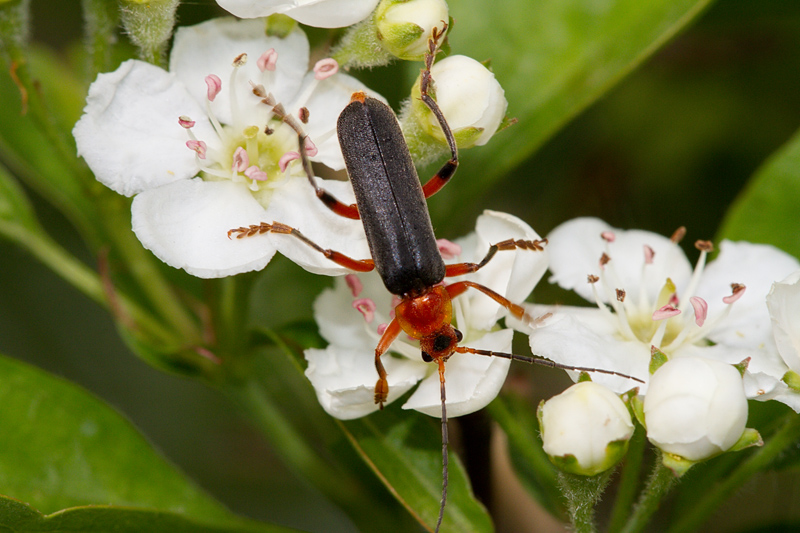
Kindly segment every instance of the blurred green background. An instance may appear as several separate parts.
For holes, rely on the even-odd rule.
[[[568,218],[588,215],[601,217],[616,227],[634,227],[669,234],[680,225],[688,226],[687,242],[714,237],[726,210],[758,166],[793,134],[800,123],[800,3],[795,0],[726,0],[713,4],[695,23],[557,133],[540,150],[494,186],[480,201],[451,206],[448,189],[430,201],[438,236],[454,238],[472,229],[475,217],[485,208],[508,211],[528,221],[542,236]],[[132,355],[119,339],[109,315],[20,250],[0,240],[0,352],[22,359],[83,385],[122,411],[173,461],[221,501],[240,514],[313,531],[354,531],[347,517],[281,465],[258,434],[215,392],[197,383],[158,372]],[[258,287],[285,304],[285,309],[264,319],[272,324],[310,316],[310,301],[326,280],[311,276],[278,257]],[[32,1],[35,39],[66,55],[81,39],[80,1]],[[68,249],[91,264],[93,259],[67,221],[41,200],[36,202],[38,213],[50,232]],[[203,20],[222,12],[211,2],[183,3],[178,14],[183,25]],[[414,79],[406,74],[407,83],[382,87],[380,70],[363,74],[370,85],[398,103]],[[563,385],[562,375],[544,371],[535,379],[544,398]],[[534,294],[541,301],[563,301],[565,294],[542,286]],[[497,135],[485,149],[514,140],[514,126]],[[765,514],[779,511],[781,501],[761,502]],[[716,525],[718,530],[736,531],[736,524],[720,520]],[[451,11],[458,25],[459,1],[452,0]],[[787,500],[800,495],[800,486],[795,482]],[[796,233],[797,226],[774,229]],[[459,188],[458,175],[449,188]],[[252,312],[262,312],[257,301]]]

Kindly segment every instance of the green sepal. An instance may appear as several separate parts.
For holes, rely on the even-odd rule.
[[[739,363],[732,366],[737,369],[737,370],[740,374],[743,377],[749,365],[751,358],[748,357]]]
[[[636,396],[631,397],[629,404],[630,409],[632,410],[633,414],[640,424],[646,429],[646,425],[645,420],[643,404],[643,397],[637,394]]]
[[[689,469],[700,461],[692,461],[675,454],[667,453],[662,450],[662,461],[665,467],[669,468],[677,477],[682,477]]]
[[[796,392],[800,392],[800,374],[797,373],[791,370],[789,370],[783,375],[782,380],[790,389]]]
[[[298,25],[297,21],[286,15],[282,14],[274,14],[265,18],[265,34],[269,37],[277,37],[283,39],[293,32]]]
[[[580,372],[577,382],[578,383],[586,382],[588,381],[592,381],[590,374],[587,372]]]
[[[744,432],[733,446],[727,452],[734,452],[742,450],[749,447],[756,446],[760,447],[764,445],[764,442],[759,432],[752,428],[745,428]]]
[[[404,60],[417,61],[424,59],[424,54],[416,56],[406,56],[404,50],[411,44],[422,36],[425,30],[417,24],[409,23],[394,24],[389,31],[383,33],[376,29],[376,37],[386,51],[399,58]]]
[[[649,373],[652,375],[664,364],[669,360],[665,353],[655,346],[651,346],[651,358],[649,368]]]
[[[496,134],[501,131],[509,127],[518,123],[518,119],[515,117],[510,117],[509,115],[505,115],[502,120],[495,133]]]

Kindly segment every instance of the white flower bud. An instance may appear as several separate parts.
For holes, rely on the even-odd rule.
[[[400,59],[415,61],[422,60],[428,48],[428,40],[434,27],[442,29],[449,16],[447,3],[443,0],[382,0],[375,12],[374,19],[379,39],[383,47],[389,52]]]
[[[614,393],[601,385],[587,381],[573,385],[559,395],[540,405],[539,414],[544,450],[555,464],[564,470],[578,475],[595,475],[615,465],[627,452],[627,444],[635,429],[629,412],[623,401]]]
[[[800,270],[780,282],[774,283],[767,297],[767,304],[773,327],[773,333],[778,350],[781,357],[788,367],[796,373],[800,373]]]
[[[699,461],[729,450],[744,433],[748,410],[742,377],[734,366],[719,361],[695,357],[680,357],[668,361],[653,374],[644,401],[643,407],[648,439],[663,451],[693,461]]]
[[[434,64],[431,70],[434,86],[435,98],[455,136],[459,149],[486,144],[499,127],[505,115],[508,103],[504,95],[504,91],[492,72],[476,60],[462,55],[454,55],[446,58]],[[412,93],[412,115],[424,131],[444,144],[445,138],[436,118],[419,98],[419,78]]]

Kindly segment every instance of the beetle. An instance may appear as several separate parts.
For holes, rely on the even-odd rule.
[[[452,324],[452,299],[471,289],[478,290],[508,310],[512,316],[527,322],[536,322],[523,308],[487,287],[471,281],[460,281],[444,286],[444,278],[473,273],[485,266],[499,251],[516,250],[542,251],[548,240],[508,240],[492,245],[484,258],[478,263],[445,264],[438,249],[426,202],[448,182],[458,168],[458,150],[451,130],[439,106],[429,93],[432,81],[430,71],[440,41],[447,26],[440,30],[435,28],[430,38],[420,85],[421,98],[437,119],[449,146],[451,157],[427,183],[421,184],[398,121],[393,111],[384,103],[361,92],[356,92],[338,118],[337,133],[348,173],[356,198],[356,204],[344,204],[314,182],[305,144],[306,137],[295,120],[284,118],[298,131],[301,161],[319,199],[330,209],[341,216],[362,220],[371,254],[371,259],[354,259],[319,245],[294,228],[278,222],[260,224],[229,230],[228,235],[240,238],[263,233],[291,234],[336,263],[357,272],[377,271],[388,291],[400,298],[394,317],[384,331],[375,350],[375,365],[378,376],[374,391],[374,401],[382,409],[389,393],[388,378],[381,359],[401,332],[419,341],[422,360],[437,363],[440,381],[443,473],[442,494],[436,532],[441,525],[447,497],[448,445],[445,381],[445,363],[455,352],[501,357],[576,371],[598,372],[629,377],[612,371],[561,365],[545,359],[471,348],[458,345],[464,336]],[[274,107],[278,116],[286,116],[280,108]]]

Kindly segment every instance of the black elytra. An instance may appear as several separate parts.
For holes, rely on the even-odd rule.
[[[420,181],[397,119],[392,109],[377,99],[364,95],[363,99],[355,97],[340,115],[337,126],[338,137],[375,267],[389,292],[396,295],[411,295],[420,293],[441,282],[445,276],[446,267],[438,248]]]

